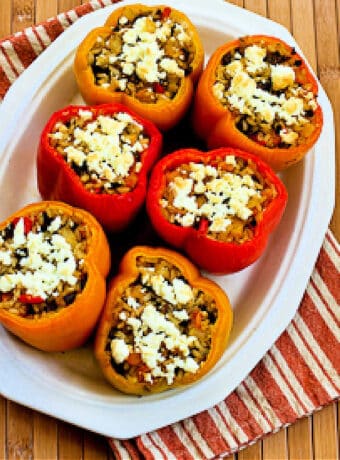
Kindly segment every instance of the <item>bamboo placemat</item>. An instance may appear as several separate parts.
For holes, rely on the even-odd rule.
[[[289,362],[289,354],[285,355],[286,347],[296,346],[296,340],[292,339],[296,331],[301,334],[306,324],[311,327],[320,320],[315,317],[315,291],[322,304],[324,285],[338,303],[338,273],[334,279],[324,269],[326,259],[334,265],[338,264],[339,249],[333,235],[329,232],[303,303],[286,336],[280,338],[276,345],[239,388],[227,400],[206,413],[176,425],[128,442],[110,441],[116,456],[127,458],[128,454],[137,455],[136,447],[147,457],[156,458],[176,456],[176,458],[205,458],[231,451],[281,427],[308,413],[308,407],[312,411],[335,398],[338,390],[334,393],[325,381],[321,386],[327,386],[328,397],[320,397],[319,379],[313,379],[314,365],[308,378],[312,380],[313,394],[308,393],[308,385],[304,385],[303,400],[296,387],[289,394],[280,387],[273,392],[273,386],[277,385],[279,379],[275,368],[282,370],[277,360],[280,353],[295,371],[297,362]],[[245,1],[236,3],[260,14],[267,15],[292,29],[297,40],[314,68],[319,64],[319,74],[326,91],[338,101],[339,95],[338,55],[325,38],[325,32],[336,44],[336,26],[329,19],[332,12],[332,2],[325,2]],[[2,49],[8,65],[1,60],[3,74],[0,80],[0,87],[3,91],[45,46],[82,14],[114,2],[108,1],[93,1],[80,8],[61,15],[55,20],[34,29],[29,29],[6,42]],[[8,458],[29,458],[32,450],[36,458],[58,458],[54,455],[57,444],[56,430],[52,428],[45,454],[35,445],[42,431],[40,424],[33,424],[33,431],[26,441],[17,429],[20,424],[18,415],[11,419],[11,412],[21,412],[21,408],[8,402],[6,415],[5,404],[0,405],[4,417],[0,420],[0,454],[9,454]],[[294,432],[294,428],[267,438],[261,443],[238,453],[238,458],[289,458],[312,458],[311,446],[307,446],[308,435],[299,443],[294,443],[294,437],[288,435]],[[314,429],[313,447],[315,458],[336,458],[336,446],[329,442],[318,441]],[[232,410],[240,410],[239,402],[233,401],[236,396],[248,407],[248,420],[242,424]],[[29,16],[29,7],[32,2],[18,2],[11,2],[17,8],[23,3],[20,17],[22,24]],[[272,377],[272,386],[260,388],[266,399],[255,392],[254,382],[261,386],[263,376]],[[58,422],[59,438],[67,441],[66,428]],[[85,442],[89,437],[85,434],[83,457],[89,456],[91,442]],[[333,386],[332,368],[325,370],[327,379]],[[255,401],[262,408],[258,413],[248,406]],[[74,6],[80,2],[60,2],[62,7]],[[328,342],[323,350],[327,356],[332,354]],[[77,439],[77,432],[81,437],[81,431],[74,429],[70,439]],[[51,421],[40,414],[34,414],[37,420]],[[338,370],[336,359],[331,359],[331,366]],[[333,231],[337,234],[336,216],[333,221]],[[327,421],[332,424],[335,418],[328,414]],[[280,415],[275,400],[280,397]],[[7,429],[7,439],[1,440],[1,435]],[[106,458],[107,453],[100,448],[103,456],[94,458]],[[217,425],[216,436],[212,437],[211,432]],[[286,407],[282,406],[282,395],[286,400]],[[35,46],[27,46],[27,41],[33,41]],[[271,407],[263,408],[265,399]],[[272,453],[281,450],[282,457]],[[28,436],[30,422],[26,420]],[[54,13],[44,10],[47,16]],[[40,22],[38,13],[35,22]],[[11,55],[11,44],[15,50]],[[54,2],[47,2],[50,8]],[[317,366],[324,366],[316,360]],[[283,440],[287,433],[289,439]],[[337,314],[331,308],[331,314]],[[7,427],[4,421],[7,415]],[[326,332],[321,327],[321,334]],[[324,47],[327,43],[327,54]],[[16,437],[11,436],[17,431]],[[315,416],[311,420],[317,420]]]

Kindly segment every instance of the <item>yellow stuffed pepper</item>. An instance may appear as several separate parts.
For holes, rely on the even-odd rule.
[[[221,357],[226,347],[232,324],[232,310],[227,296],[217,284],[201,276],[197,268],[189,261],[181,255],[168,249],[137,246],[126,253],[120,265],[120,272],[112,281],[95,340],[95,354],[105,376],[112,385],[121,391],[129,394],[144,395],[163,391],[174,387],[191,384],[206,375]]]
[[[110,249],[104,232],[94,217],[87,212],[56,201],[45,201],[29,205],[10,216],[0,226],[0,324],[27,343],[43,351],[64,351],[83,345],[93,331],[105,301],[106,289],[105,279],[110,267]]]
[[[117,8],[108,18],[104,26],[92,30],[81,43],[76,52],[74,70],[79,89],[87,104],[96,104],[116,102],[122,103],[143,117],[151,120],[162,130],[168,130],[179,122],[186,112],[192,100],[195,84],[202,70],[204,57],[203,47],[198,32],[187,16],[176,9],[161,5],[157,6],[147,6],[136,4]]]

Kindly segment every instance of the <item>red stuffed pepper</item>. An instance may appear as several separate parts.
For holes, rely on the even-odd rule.
[[[281,218],[287,202],[287,193],[283,184],[267,164],[254,155],[233,148],[221,148],[206,153],[191,149],[183,149],[164,157],[154,168],[149,184],[147,199],[147,210],[153,226],[162,238],[170,244],[185,251],[192,261],[205,270],[218,274],[227,274],[243,269],[258,259],[266,247],[269,235],[277,226]]]
[[[153,123],[138,116],[121,104],[105,104],[97,106],[69,106],[54,113],[43,130],[38,151],[37,168],[39,191],[44,199],[63,201],[91,212],[107,231],[119,231],[125,228],[133,219],[145,200],[148,172],[159,155],[162,145],[162,136]]]

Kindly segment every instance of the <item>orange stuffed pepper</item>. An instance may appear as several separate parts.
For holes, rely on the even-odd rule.
[[[293,48],[277,38],[259,35],[260,36],[247,36],[223,45],[214,52],[198,84],[194,106],[193,125],[197,134],[205,140],[210,148],[225,146],[236,147],[255,154],[262,158],[276,171],[282,170],[301,160],[316,142],[321,132],[323,122],[322,111],[317,102],[317,82],[305,62]]]
[[[197,268],[188,260],[181,255],[168,249],[137,246],[128,251],[122,260],[119,273],[112,281],[95,340],[95,354],[105,376],[112,385],[121,391],[129,394],[144,395],[163,391],[174,387],[191,384],[206,375],[221,357],[226,347],[232,324],[232,310],[227,296],[217,284],[201,276]]]
[[[204,53],[201,41],[196,29],[187,16],[181,12],[166,6],[147,6],[136,4],[117,8],[108,18],[104,26],[92,30],[81,43],[76,52],[74,70],[79,89],[87,104],[97,104],[111,102],[121,102],[143,117],[151,120],[162,130],[167,130],[177,124],[186,112],[192,100],[194,86],[202,70],[204,57]]]
[[[106,236],[97,221],[87,212],[56,201],[46,201],[29,205],[10,216],[0,226],[0,324],[27,343],[43,351],[63,351],[80,346],[88,339],[96,324],[105,300],[106,290],[106,279],[110,266],[110,253]]]

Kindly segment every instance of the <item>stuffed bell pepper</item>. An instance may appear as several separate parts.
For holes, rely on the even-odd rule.
[[[217,49],[210,59],[198,85],[194,106],[193,123],[196,133],[207,141],[209,148],[228,146],[239,148],[256,154],[264,160],[275,170],[282,170],[301,160],[316,142],[321,132],[323,122],[322,111],[317,101],[318,84],[303,58],[291,47],[277,38],[259,35],[244,37],[226,44]]]
[[[143,395],[160,392],[174,387],[191,384],[206,375],[221,357],[226,347],[232,324],[232,310],[227,296],[217,284],[201,276],[197,268],[183,256],[169,249],[137,246],[128,251],[122,259],[119,274],[112,281],[95,340],[95,354],[105,376],[112,385],[121,391],[130,394]]]
[[[74,70],[79,89],[85,101],[89,104],[97,104],[109,102],[120,102],[128,106],[143,117],[151,120],[162,130],[167,130],[177,124],[187,111],[193,96],[193,88],[202,70],[204,57],[203,47],[196,29],[187,16],[173,8],[165,6],[147,6],[136,4],[117,8],[108,18],[104,26],[92,30],[81,43],[76,52]]]
[[[105,279],[110,267],[110,253],[107,240],[99,223],[88,213],[60,202],[48,201],[29,205],[15,213],[0,224],[0,324],[27,343],[43,351],[63,351],[80,346],[88,339],[96,324],[105,301],[106,289]]]
[[[60,200],[87,210],[92,213],[107,231],[119,231],[125,228],[136,215],[145,200],[148,172],[160,153],[163,138],[153,123],[138,116],[120,104],[105,104],[97,106],[69,106],[54,113],[43,130],[38,151],[37,164],[38,186],[41,196],[45,199]]]
[[[283,184],[267,164],[255,155],[231,148],[221,148],[207,152],[202,152],[192,149],[183,149],[166,156],[157,163],[150,179],[147,200],[147,210],[152,224],[160,236],[172,246],[182,249],[196,265],[212,273],[223,274],[235,272],[248,266],[258,259],[265,249],[270,234],[278,224],[284,211],[287,199],[287,193]]]

